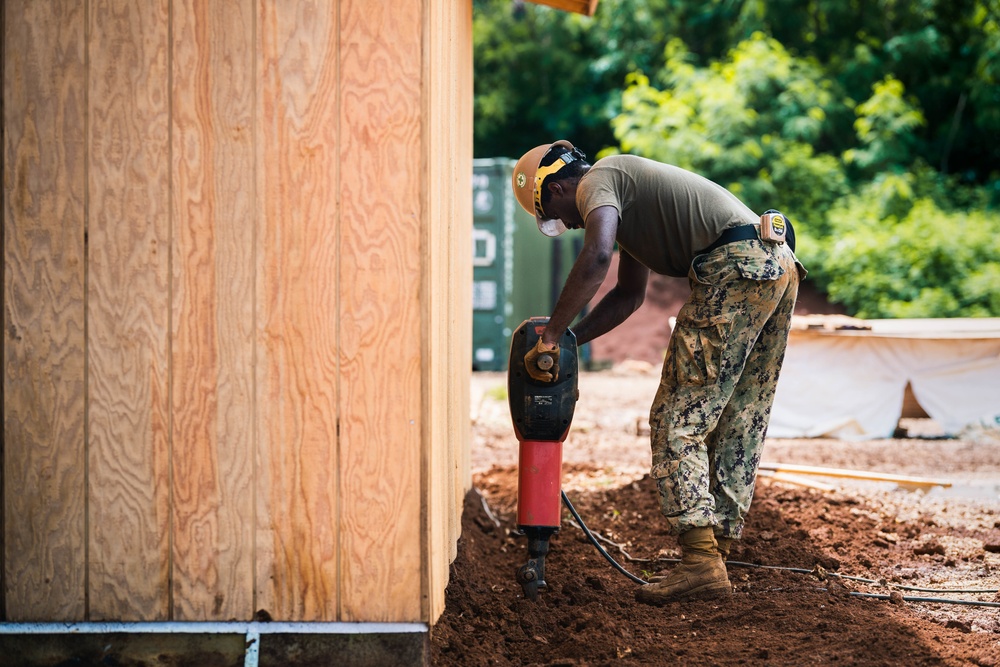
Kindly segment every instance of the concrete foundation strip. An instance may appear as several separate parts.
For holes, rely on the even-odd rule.
[[[21,623],[0,623],[0,635],[113,634],[245,634],[247,648],[243,667],[258,667],[260,637],[264,634],[370,634],[425,633],[429,631],[428,625],[423,623],[411,623],[275,622],[137,622]]]

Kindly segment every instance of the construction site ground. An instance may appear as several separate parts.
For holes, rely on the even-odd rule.
[[[431,630],[431,655],[435,666],[544,665],[575,667],[602,665],[1000,665],[1000,608],[920,600],[961,600],[998,605],[1000,582],[1000,439],[995,431],[970,431],[946,439],[935,422],[925,419],[901,420],[900,437],[861,441],[767,439],[763,461],[922,477],[952,484],[913,489],[889,482],[811,476],[783,481],[760,475],[742,541],[735,544],[728,571],[735,590],[732,598],[648,606],[634,601],[636,585],[605,561],[565,511],[546,563],[547,586],[536,601],[526,599],[514,572],[528,560],[526,540],[516,532],[518,444],[511,428],[504,372],[473,373],[471,401],[473,488],[466,497],[457,556],[451,568],[445,612]],[[616,359],[611,369],[580,374],[580,399],[563,454],[563,489],[608,551],[628,570],[642,578],[670,568],[680,553],[659,512],[655,486],[649,478],[648,411],[659,380],[659,362],[670,331],[666,319],[686,297],[683,281],[658,279],[667,285],[652,283],[645,306],[622,327],[592,344],[595,358]],[[808,287],[800,296],[798,314],[838,312]]]

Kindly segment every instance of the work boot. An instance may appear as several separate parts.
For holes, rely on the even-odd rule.
[[[716,538],[718,551],[724,561],[728,561],[729,554],[731,550],[732,543],[736,541],[734,538],[719,536],[717,534]],[[659,574],[648,577],[648,583],[659,583],[664,581],[668,578],[669,574]]]
[[[636,591],[636,599],[640,602],[651,604],[663,604],[680,600],[703,599],[731,595],[732,589],[723,560],[718,550],[718,544],[710,526],[690,529],[681,534],[679,538],[682,554],[681,562],[661,581],[646,584]]]
[[[732,545],[735,540],[733,538],[720,536],[716,536],[717,546],[718,551],[724,561],[728,561],[728,559]]]

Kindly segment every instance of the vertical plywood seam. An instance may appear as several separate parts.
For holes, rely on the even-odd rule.
[[[260,133],[258,111],[262,84],[258,77],[258,66],[259,60],[257,39],[258,9],[257,4],[251,1],[252,11],[252,33],[251,40],[253,56],[252,65],[253,97],[251,109],[251,123],[253,196],[252,241],[252,302],[251,323],[252,338],[251,361],[252,368],[251,375],[251,463],[252,530],[251,549],[251,617],[255,617],[258,606],[258,543],[259,535],[258,512],[258,459],[259,455],[258,374],[258,355],[260,339],[258,328],[259,295],[258,272],[260,260],[258,238],[261,211],[259,185],[259,171],[260,167],[258,141]]]
[[[336,329],[334,334],[337,350],[335,371],[336,375],[335,385],[336,407],[335,421],[336,427],[336,438],[335,457],[337,474],[334,483],[334,496],[336,504],[337,546],[335,553],[335,570],[338,582],[336,588],[336,620],[343,621],[343,580],[341,576],[343,565],[343,512],[342,483],[343,471],[341,463],[342,459],[342,434],[341,430],[343,389],[342,384],[342,331],[343,317],[342,308],[343,267],[342,254],[343,224],[343,195],[342,182],[343,164],[340,158],[334,161],[336,166],[335,183],[337,230],[335,238],[337,263],[337,288],[335,292]],[[341,150],[344,144],[342,122],[343,117],[342,44],[343,19],[341,2],[336,2],[335,32],[337,38],[334,62],[337,69],[336,80],[336,92],[337,124],[335,138]],[[341,157],[343,152],[339,150]]]
[[[174,130],[173,118],[174,100],[173,69],[174,52],[173,25],[174,21],[173,0],[169,0],[167,6],[167,144],[167,159],[169,170],[167,192],[167,340],[167,467],[168,502],[167,525],[167,620],[174,620],[174,538],[175,516],[174,481],[174,384],[173,380],[174,342],[173,329],[174,283],[173,258],[174,250],[174,170],[173,166]]]
[[[90,26],[91,6],[90,0],[86,0],[84,7],[84,157],[83,212],[83,332],[84,340],[83,363],[83,408],[84,520],[84,620],[90,621],[90,572],[91,568],[90,539],[90,404],[89,323],[89,278],[90,164],[91,157],[90,144],[90,50],[91,30]]]
[[[5,462],[5,443],[0,442],[0,533],[6,541],[6,526],[5,522],[7,487],[4,481],[6,473]],[[6,157],[6,117],[4,113],[4,95],[0,93],[0,148],[3,152],[3,158],[0,162],[0,183],[6,183],[7,162]],[[0,545],[0,621],[7,621],[6,604],[6,548]],[[5,29],[6,1],[0,7],[0,77],[6,74],[6,33]],[[4,422],[6,420],[6,400],[3,378],[0,378],[0,403],[3,407]],[[0,221],[0,244],[6,249],[6,218]],[[6,251],[0,257],[0,280],[6,280]],[[0,347],[0,368],[6,369],[6,344]],[[0,296],[0,306],[6,307],[6,282]],[[0,208],[0,215],[3,215],[7,207],[5,205]],[[3,191],[4,202],[6,205],[6,187]]]
[[[422,2],[421,75],[422,115],[421,142],[421,218],[423,230],[420,249],[421,267],[421,346],[422,364],[421,399],[422,425],[421,431],[420,482],[421,511],[420,516],[420,601],[421,617],[429,620],[431,604],[429,599],[431,574],[429,554],[432,542],[430,517],[432,513],[429,477],[432,473],[431,449],[432,429],[431,401],[430,394],[433,387],[431,368],[427,361],[431,355],[433,340],[431,319],[432,309],[430,302],[433,292],[431,269],[433,263],[428,259],[433,247],[430,237],[433,232],[430,220],[430,181],[432,128],[431,123],[433,108],[430,59],[431,41],[430,0]]]

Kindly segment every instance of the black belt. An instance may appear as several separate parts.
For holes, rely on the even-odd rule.
[[[712,251],[724,245],[738,241],[754,239],[759,239],[758,225],[741,225],[724,230],[718,239],[708,247],[698,252],[697,254],[704,254]]]

